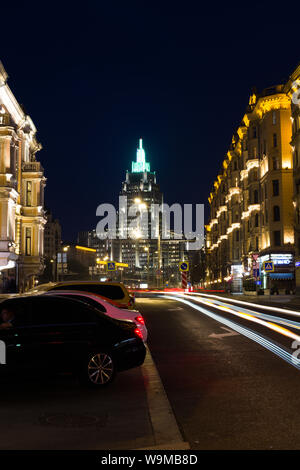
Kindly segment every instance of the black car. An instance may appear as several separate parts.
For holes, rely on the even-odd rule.
[[[135,322],[119,320],[108,317],[99,310],[79,300],[61,297],[28,296],[5,300],[0,305],[0,340],[6,344],[6,365],[0,365],[0,373],[2,368],[10,370],[32,368],[42,372],[49,370],[72,371],[76,373],[83,382],[95,387],[100,387],[111,382],[116,372],[132,368],[141,365],[144,361],[146,350]]]

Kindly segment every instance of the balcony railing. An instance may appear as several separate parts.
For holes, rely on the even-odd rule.
[[[40,162],[23,162],[22,167],[22,171],[29,172],[43,172],[43,167],[42,167]]]

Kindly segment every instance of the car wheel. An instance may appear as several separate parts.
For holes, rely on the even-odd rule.
[[[94,388],[100,388],[109,384],[114,379],[115,373],[115,368],[114,361],[110,353],[102,352],[96,352],[90,354],[88,358],[80,375],[81,382],[84,382],[85,384]]]

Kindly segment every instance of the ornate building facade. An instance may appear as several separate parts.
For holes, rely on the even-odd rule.
[[[285,87],[285,91],[291,99],[291,110],[292,132],[291,143],[293,155],[293,181],[294,179],[293,192],[294,218],[295,236],[295,260],[296,288],[297,294],[300,294],[300,64],[292,74]]]
[[[210,219],[207,227],[207,239],[206,246],[208,258],[207,276],[209,284],[225,286],[228,281],[233,291],[241,291],[246,279],[250,280],[264,290],[275,289],[289,291],[294,288],[295,267],[294,222],[293,185],[293,146],[300,143],[292,132],[291,109],[291,96],[283,84],[266,89],[260,94],[253,92],[240,126],[232,138],[232,142],[209,197],[210,209]],[[264,264],[269,261],[275,270],[266,273]]]
[[[36,279],[43,270],[44,236],[44,225],[46,221],[44,217],[44,194],[45,178],[42,166],[36,159],[36,153],[42,148],[36,139],[36,129],[30,117],[26,115],[14,96],[7,83],[7,73],[0,62],[0,270],[2,274],[2,286],[7,278],[14,279],[18,290],[23,290],[33,285]]]

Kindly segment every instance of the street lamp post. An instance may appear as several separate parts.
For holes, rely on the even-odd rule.
[[[145,247],[144,249],[147,253],[147,280],[148,286],[149,288],[150,276],[150,271],[149,273],[150,265],[149,267],[150,263],[150,251],[149,247]]]

